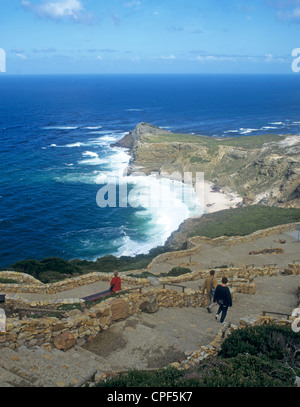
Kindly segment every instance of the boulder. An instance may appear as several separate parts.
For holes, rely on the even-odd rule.
[[[159,307],[158,308],[158,304],[156,296],[152,295],[147,300],[140,304],[140,310],[147,313],[153,313],[157,311]]]
[[[72,348],[75,345],[76,341],[75,336],[70,332],[65,332],[61,334],[56,336],[54,340],[54,346],[59,349],[65,351]]]
[[[129,314],[129,310],[128,303],[125,301],[121,299],[114,299],[111,303],[111,321],[114,321],[127,318]]]

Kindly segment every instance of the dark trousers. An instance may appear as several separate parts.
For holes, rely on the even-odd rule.
[[[219,310],[218,308],[217,314],[220,315],[221,313],[221,317],[220,321],[221,323],[224,322],[227,312],[228,308],[228,306],[220,305],[219,306]]]

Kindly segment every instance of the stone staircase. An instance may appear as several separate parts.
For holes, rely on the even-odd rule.
[[[61,351],[55,348],[51,352],[40,347],[28,348],[23,346],[15,350],[4,348],[0,349],[0,387],[72,387],[76,385],[84,379],[95,370],[97,370],[96,378],[104,374],[111,372],[115,370],[105,359],[78,346],[66,352]]]

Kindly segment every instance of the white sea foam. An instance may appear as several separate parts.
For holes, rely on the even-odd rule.
[[[86,156],[98,158],[99,157],[97,153],[89,151],[87,151],[81,154],[84,156]]]
[[[47,127],[42,127],[43,130],[71,130],[76,129],[79,127],[77,126],[45,126]]]
[[[86,151],[81,155],[84,157],[91,157],[86,159],[78,161],[79,164],[94,165],[98,165],[106,163],[106,160],[100,159],[98,154],[95,152],[90,151]]]
[[[238,133],[238,130],[226,130],[228,131],[224,131],[224,133]]]
[[[96,138],[69,144],[63,147],[87,147],[81,154],[83,158],[73,165],[65,162],[66,167],[72,167],[72,171],[56,178],[57,182],[72,182],[99,185],[99,189],[107,184],[114,183],[119,189],[126,186],[126,202],[116,204],[135,207],[136,211],[134,215],[136,219],[134,223],[141,226],[141,231],[133,231],[135,236],[140,235],[137,237],[129,236],[130,232],[121,234],[119,238],[114,242],[117,256],[147,253],[156,246],[163,245],[172,232],[177,229],[183,221],[194,214],[202,215],[203,209],[195,206],[196,198],[192,186],[185,185],[181,182],[159,177],[154,175],[134,174],[127,176],[126,170],[131,157],[126,149],[115,147],[108,147],[111,141],[117,140],[127,133],[116,132],[112,133],[102,132],[103,136]],[[78,170],[78,165],[95,166],[93,170]],[[96,148],[105,143],[104,150]]]
[[[246,128],[240,128],[239,130],[241,135],[242,134],[248,134],[253,132],[258,131],[258,129]]]
[[[75,143],[68,144],[64,147],[72,148],[73,147],[80,147],[84,145],[85,144],[81,142],[77,142]]]

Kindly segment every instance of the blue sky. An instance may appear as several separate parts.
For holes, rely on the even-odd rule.
[[[0,0],[0,47],[6,51],[6,74],[81,73],[291,73],[292,49],[300,47],[300,0]]]

